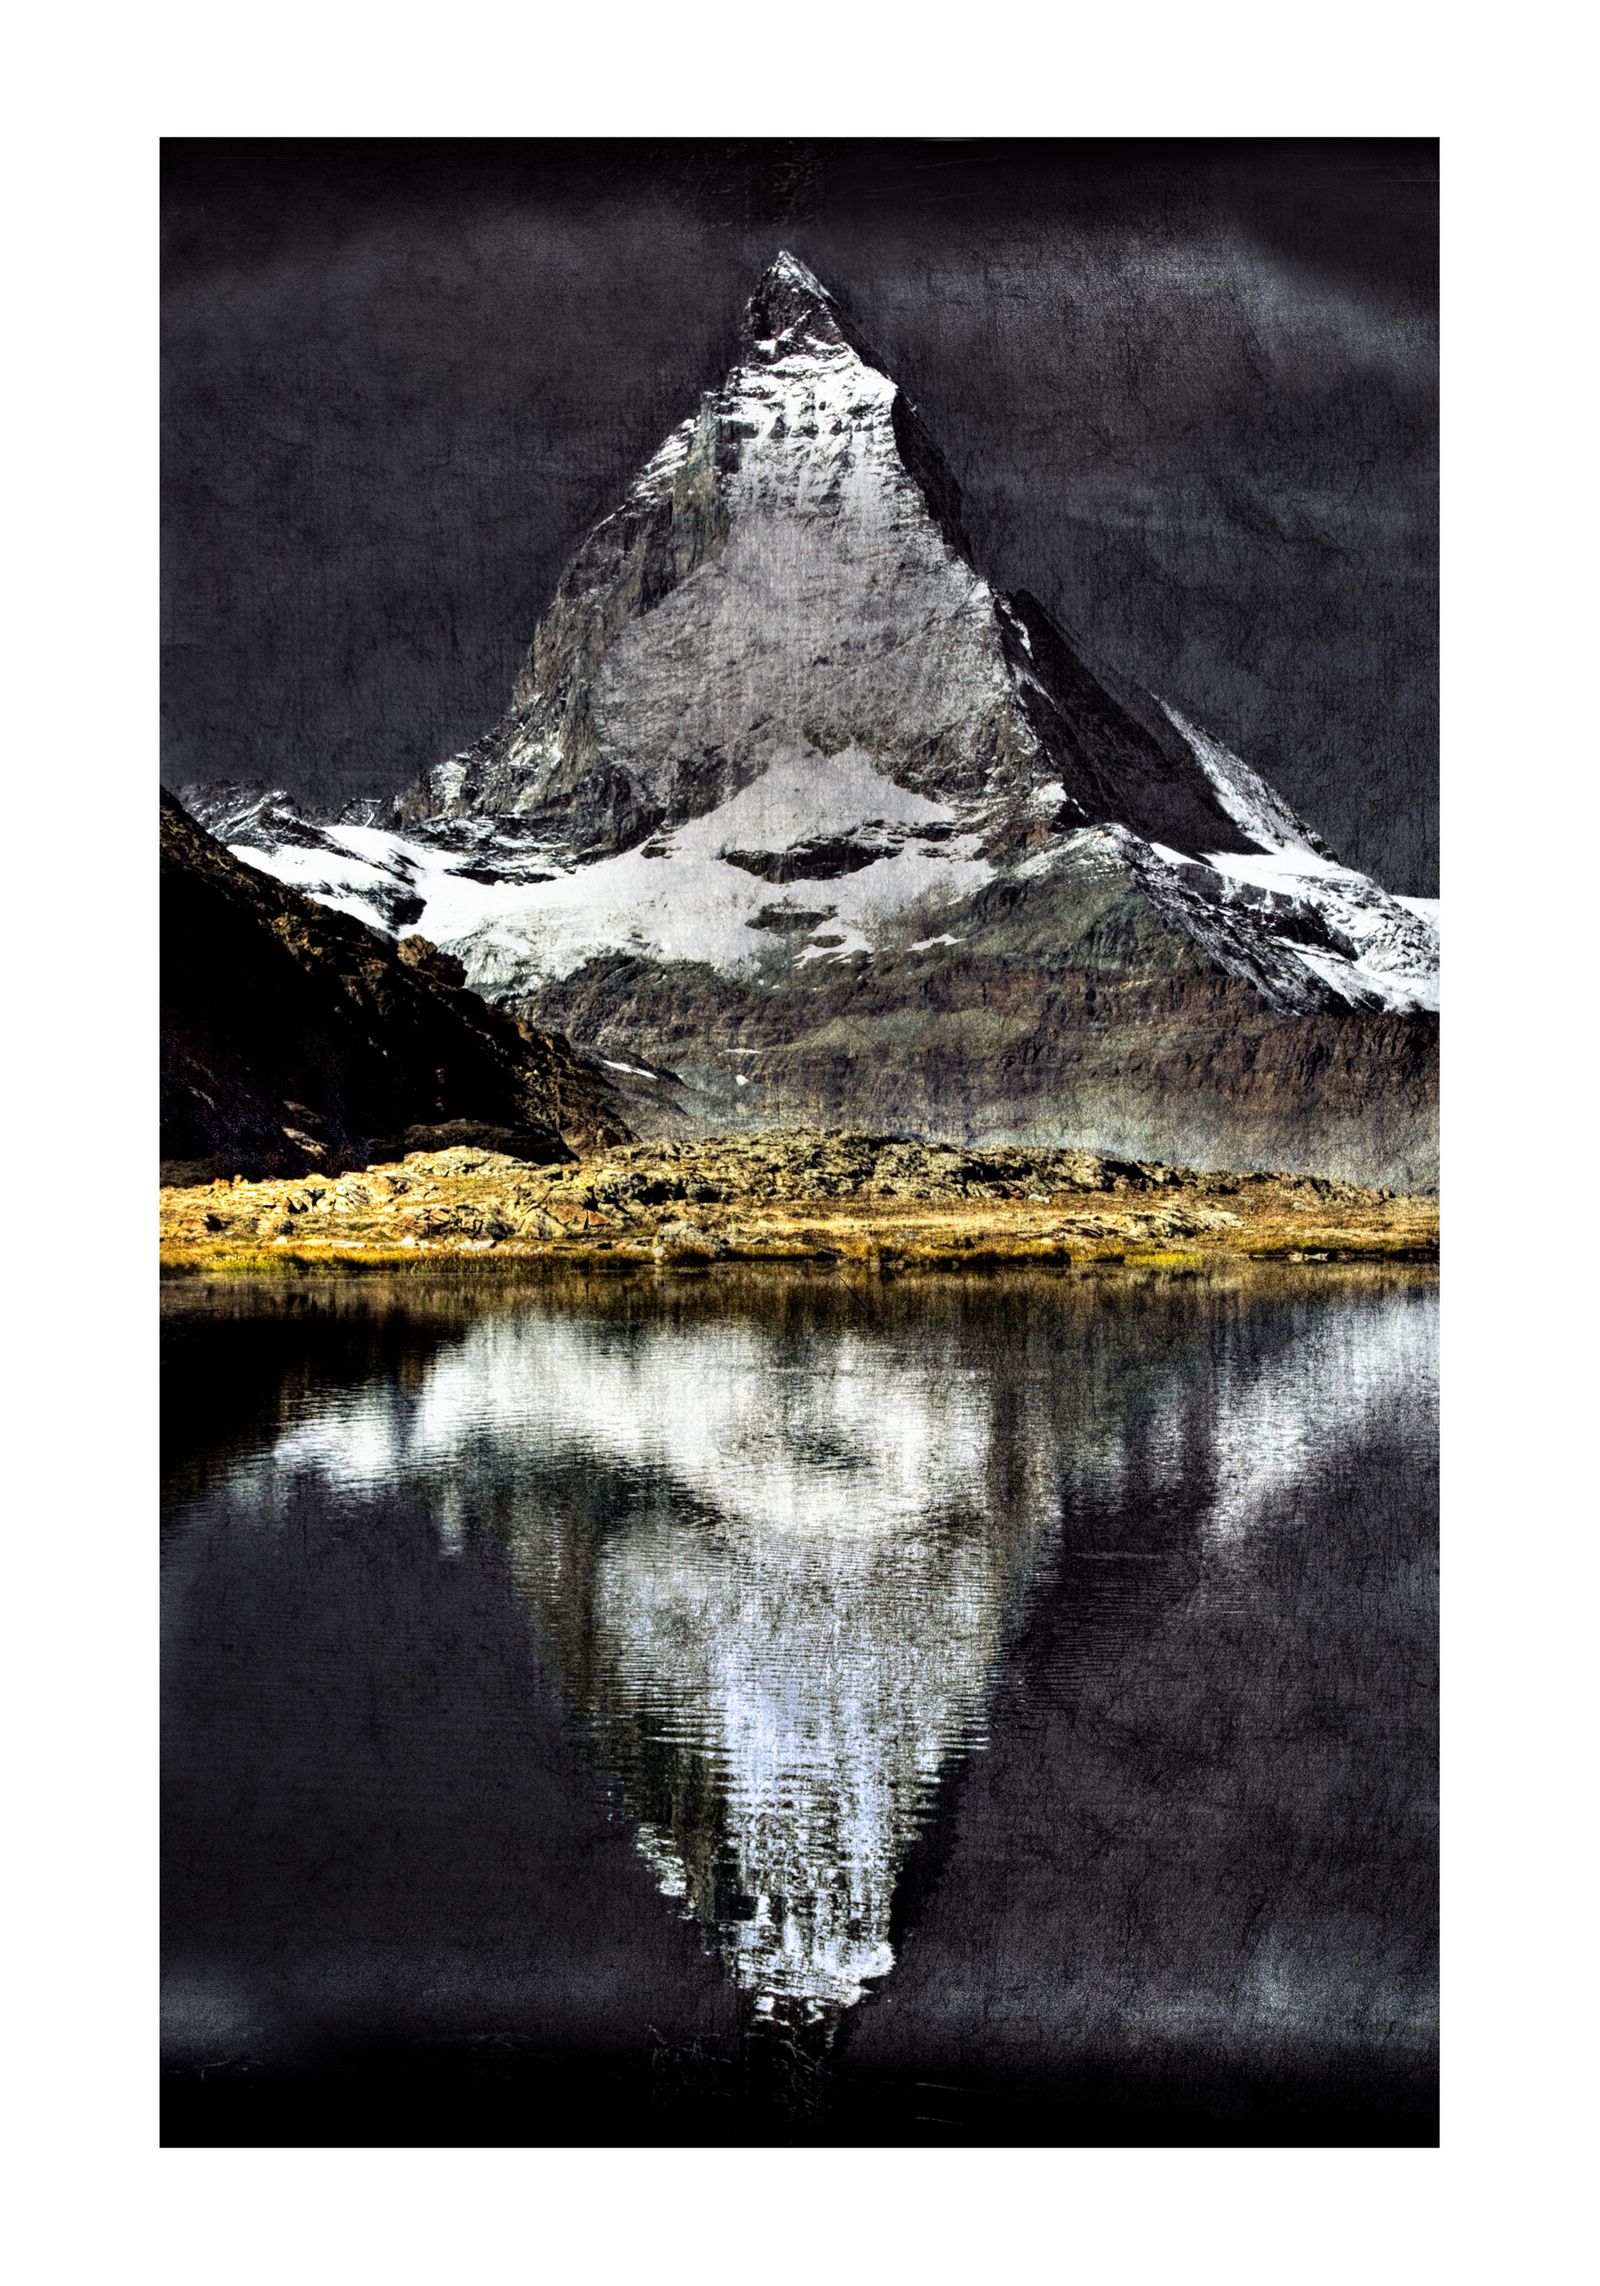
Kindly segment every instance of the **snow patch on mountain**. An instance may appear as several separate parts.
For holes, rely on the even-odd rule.
[[[1221,743],[1162,700],[1163,711],[1189,744],[1234,823],[1261,848],[1259,856],[1209,851],[1202,861],[1228,880],[1267,892],[1266,914],[1277,946],[1352,1005],[1400,1013],[1439,1007],[1439,900],[1394,897],[1364,875],[1335,861],[1319,838],[1263,779]],[[1327,935],[1325,943],[1300,942],[1308,920]],[[1187,862],[1172,851],[1160,853],[1182,865]]]
[[[951,808],[896,785],[858,753],[783,761],[718,808],[632,849],[536,884],[495,889],[442,871],[423,884],[427,900],[418,928],[463,959],[478,989],[512,991],[570,974],[597,956],[620,951],[658,962],[704,962],[725,975],[748,975],[777,964],[845,959],[871,950],[910,917],[959,904],[992,878],[993,866],[979,854],[977,835],[956,831]],[[857,845],[868,861],[835,878],[774,880],[729,859],[729,851],[746,858],[824,839]],[[915,838],[916,829],[931,825],[948,831],[938,842]],[[806,941],[785,952],[792,936]]]
[[[553,870],[533,879],[497,878],[480,842],[464,851],[382,828],[334,825],[321,829],[314,845],[275,840],[231,843],[235,855],[324,903],[395,934],[420,933],[463,960],[475,989],[512,994],[572,973],[593,958],[622,951],[659,962],[703,962],[729,976],[868,953],[921,919],[962,903],[993,878],[994,868],[951,806],[896,784],[859,751],[839,755],[792,755],[715,809],[614,857]],[[795,852],[797,865],[819,844],[831,866],[847,851],[853,868],[829,879],[807,870],[790,880],[751,869],[751,860]],[[388,914],[398,892],[415,907],[397,930]]]
[[[1214,790],[1222,807],[1244,834],[1264,851],[1291,850],[1327,855],[1320,838],[1294,814],[1276,791],[1236,754],[1165,701],[1156,702],[1191,749]]]
[[[1252,773],[1209,740],[1237,771],[1228,781],[1258,852],[1191,855],[1117,825],[1082,828],[1009,862],[990,854],[992,807],[950,804],[897,783],[864,751],[789,753],[717,807],[618,855],[586,863],[516,830],[515,821],[433,820],[409,835],[374,825],[312,819],[284,795],[190,788],[191,805],[241,860],[388,934],[421,933],[462,959],[471,985],[490,996],[520,997],[617,952],[657,963],[704,963],[723,975],[772,978],[894,950],[930,954],[983,940],[965,906],[1000,874],[1031,881],[1081,868],[1118,872],[1225,972],[1246,979],[1281,1013],[1305,1013],[1329,1003],[1398,1013],[1438,1008],[1439,900],[1395,897],[1321,850],[1274,794],[1251,792]]]
[[[1441,901],[1436,898],[1422,898],[1407,896],[1396,896],[1395,902],[1428,922],[1437,933],[1440,929]]]
[[[982,804],[961,809],[896,783],[864,752],[790,754],[717,807],[618,855],[580,865],[548,846],[444,822],[408,836],[385,828],[279,816],[265,799],[231,806],[216,822],[253,836],[228,843],[236,857],[389,934],[421,933],[464,961],[469,983],[489,995],[518,997],[617,952],[658,963],[700,962],[727,976],[775,975],[890,950],[925,953],[983,939],[962,908],[1001,873],[1032,882],[1081,868],[1119,873],[1225,972],[1247,979],[1282,1013],[1304,1013],[1328,1003],[1399,1013],[1438,1008],[1438,900],[1399,898],[1305,842],[1286,842],[1284,805],[1256,803],[1251,814],[1272,845],[1253,855],[1219,852],[1196,857],[1116,825],[1082,828],[1007,864],[985,852],[991,818]]]
[[[1402,1013],[1438,1007],[1438,931],[1433,923],[1366,877],[1308,849],[1280,850],[1251,858],[1228,854],[1194,858],[1115,824],[1082,829],[1025,858],[1014,870],[1019,878],[1038,880],[1077,866],[1117,874],[1141,890],[1164,917],[1222,970],[1251,982],[1269,1004],[1284,1014],[1308,1013],[1327,1005],[1329,993],[1353,1009]]]

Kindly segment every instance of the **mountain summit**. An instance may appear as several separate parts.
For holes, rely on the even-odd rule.
[[[239,788],[189,789],[190,804],[241,855],[335,905],[446,946],[478,989],[565,1028],[635,1083],[637,1125],[676,1072],[681,1116],[722,1124],[802,1119],[917,1128],[967,1141],[1056,1140],[1227,1164],[1302,1164],[1367,1180],[1426,1180],[1431,1157],[1437,914],[1344,867],[1256,774],[1200,727],[1087,658],[1033,597],[1000,593],[972,560],[953,478],[908,400],[811,270],[785,251],[750,297],[736,365],[673,432],[574,553],[534,636],[502,722],[395,803],[328,822]]]
[[[829,292],[787,252],[770,267],[745,312],[742,360],[662,446],[617,508],[580,545],[536,634],[505,721],[469,758],[437,769],[406,805],[407,819],[492,813],[529,819],[587,854],[611,853],[714,809],[772,770],[809,772],[823,806],[842,767],[853,789],[862,769],[931,799],[989,805],[981,837],[1016,839],[1019,804],[1055,830],[1113,822],[1184,848],[1250,849],[1191,745],[1157,707],[1095,673],[1030,597],[1002,597],[975,570],[961,530],[957,486],[902,391],[853,337]]]
[[[785,340],[792,346],[801,341],[850,346],[834,298],[804,263],[787,251],[780,251],[746,306],[742,337],[748,350],[775,352]]]

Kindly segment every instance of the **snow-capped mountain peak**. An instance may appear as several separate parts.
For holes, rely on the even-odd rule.
[[[743,324],[743,342],[756,354],[769,356],[783,346],[793,349],[806,342],[815,345],[840,345],[846,340],[839,309],[831,293],[805,264],[787,250],[780,250],[747,303]]]
[[[1241,983],[1273,1015],[1415,1011],[1437,1006],[1437,912],[1346,869],[1257,773],[1194,721],[1088,659],[1033,597],[996,591],[972,559],[951,474],[900,389],[805,263],[781,252],[750,297],[738,361],[647,461],[615,509],[578,544],[534,637],[502,723],[377,816],[315,820],[281,800],[190,798],[242,856],[384,927],[419,930],[460,957],[478,989],[532,1006],[625,963],[682,982],[676,1006],[698,1006],[696,975],[776,1011],[830,973],[880,978],[873,992],[924,1001],[933,976],[1000,960],[1079,977],[1215,976]],[[629,1036],[630,1057],[665,1055],[668,1043]]]

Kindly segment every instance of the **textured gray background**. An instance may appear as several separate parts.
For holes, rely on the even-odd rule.
[[[494,721],[566,552],[733,356],[741,301],[780,244],[812,263],[914,398],[962,483],[980,566],[1002,586],[1028,586],[1098,655],[1150,683],[1246,753],[1345,855],[1406,893],[1436,889],[1436,146],[1430,143],[244,143],[165,146],[165,776],[258,778],[318,796],[393,789]]]

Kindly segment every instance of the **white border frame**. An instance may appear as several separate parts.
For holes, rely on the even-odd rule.
[[[19,2277],[94,2281],[148,2263],[170,2278],[418,2280],[472,2269],[661,2280],[748,2261],[764,2277],[998,2278],[1105,2263],[1122,2279],[1442,2279],[1564,2276],[1579,2219],[1592,1907],[1585,1874],[1592,1779],[1580,1753],[1593,1603],[1573,1574],[1592,1553],[1590,1474],[1575,1449],[1591,1378],[1580,1214],[1586,1201],[1592,744],[1587,677],[1594,518],[1587,86],[1564,13],[1537,5],[1476,34],[1467,11],[1371,0],[1308,16],[1264,5],[1079,14],[1018,4],[987,18],[835,8],[725,19],[616,7],[579,29],[511,8],[295,5],[261,17],[195,6],[34,14],[15,48],[9,250],[20,331],[5,373],[22,516],[8,547],[16,711],[8,777],[8,952],[25,1067],[9,1121],[9,1203],[24,1269],[13,1290],[10,1731],[25,1838],[12,1861],[14,2235]],[[153,2074],[153,1249],[145,1233],[154,1156],[155,196],[158,134],[653,134],[667,121],[693,134],[1444,134],[1446,387],[1447,1975],[1444,2153],[481,2152],[156,2152]]]

